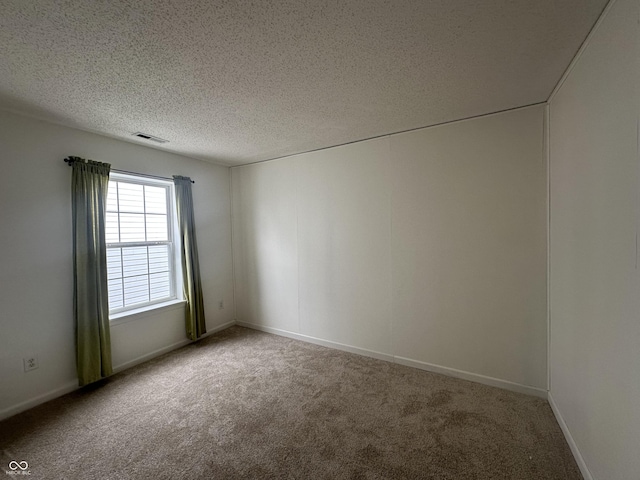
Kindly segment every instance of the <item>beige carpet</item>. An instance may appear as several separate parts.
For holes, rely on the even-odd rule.
[[[197,479],[272,478],[295,479],[578,479],[582,478],[548,404],[540,399],[238,327],[234,327],[119,374],[98,385],[69,394],[0,423],[1,468],[6,471],[9,461],[28,461],[32,479]]]

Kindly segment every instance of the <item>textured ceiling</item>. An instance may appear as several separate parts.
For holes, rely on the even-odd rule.
[[[133,141],[131,135],[139,130],[171,141],[159,148],[210,161],[232,165],[268,159],[545,101],[606,4],[606,0],[288,0],[276,1],[208,0],[0,0],[0,108]]]

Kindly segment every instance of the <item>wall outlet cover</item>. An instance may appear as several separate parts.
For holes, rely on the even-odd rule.
[[[30,357],[26,357],[23,359],[24,365],[24,371],[27,372],[38,368],[38,361],[37,357],[33,356],[28,356]]]

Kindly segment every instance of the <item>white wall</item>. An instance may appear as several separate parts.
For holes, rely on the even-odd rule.
[[[351,347],[386,358],[432,369],[444,368],[450,373],[466,372],[475,379],[494,378],[503,386],[526,386],[525,391],[546,391],[546,169],[543,152],[543,106],[537,106],[232,169],[234,257],[238,322]]]
[[[76,387],[73,311],[72,248],[70,191],[71,169],[62,161],[66,156],[73,155],[111,163],[113,168],[169,177],[174,174],[189,175],[196,181],[193,191],[207,326],[208,331],[234,320],[231,244],[229,169],[133,144],[0,111],[0,152],[3,170],[0,179],[0,248],[2,259],[0,274],[0,419],[43,400]],[[126,366],[138,359],[186,341],[182,307],[173,307],[111,328],[114,367]],[[37,355],[40,369],[23,373],[22,358],[29,355]],[[224,300],[225,309],[218,310],[218,300]]]
[[[639,478],[640,472],[640,320],[640,289],[636,247],[640,204],[638,150],[638,115],[640,111],[638,62],[640,57],[637,0],[616,0],[562,86],[550,102],[550,177],[551,199],[550,252],[551,258],[550,281],[551,343],[550,355],[551,401],[582,466],[586,478],[609,480]]]
[[[546,168],[543,155],[543,108],[538,107],[390,137],[394,166],[393,207],[393,243],[394,353],[400,356],[546,389]]]
[[[233,199],[234,212],[242,212],[233,218],[235,290],[237,318],[251,318],[262,325],[282,328],[294,331],[298,331],[298,292],[297,235],[295,189],[295,171],[282,162],[268,162],[245,169],[242,176],[232,176],[237,185]],[[237,195],[241,190],[245,195]]]
[[[297,223],[298,229],[299,311],[300,333],[376,352],[391,354],[392,344],[390,325],[392,303],[390,286],[391,258],[391,191],[388,184],[391,171],[389,161],[389,140],[384,138],[302,155],[290,161],[296,171],[296,200],[298,211]]]

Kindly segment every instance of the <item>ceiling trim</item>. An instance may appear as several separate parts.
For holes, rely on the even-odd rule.
[[[406,133],[438,127],[454,123],[458,123],[501,114],[533,107],[547,105],[548,101],[543,101],[529,104],[517,107],[510,108],[487,113],[438,123],[380,135],[329,146],[295,153],[278,157],[235,165],[229,165],[230,168],[239,168],[267,162],[275,161],[290,157],[316,152],[329,149],[377,139]]]
[[[603,10],[598,19],[589,32],[589,33],[569,64],[548,98],[546,103],[550,103],[561,88],[565,82],[592,40],[596,33],[616,2],[616,0],[610,0]]]

